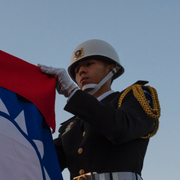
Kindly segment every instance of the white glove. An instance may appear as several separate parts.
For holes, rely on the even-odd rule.
[[[54,77],[56,77],[56,88],[59,94],[63,94],[65,97],[69,97],[70,95],[73,91],[74,90],[78,88],[70,79],[65,69],[63,68],[56,68],[50,67],[43,65],[38,64],[38,65],[43,73],[48,74]]]

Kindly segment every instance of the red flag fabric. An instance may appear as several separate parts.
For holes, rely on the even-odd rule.
[[[56,81],[55,78],[49,77],[48,75],[42,74],[40,68],[21,59],[11,55],[1,50],[0,51],[0,86],[16,93],[22,96],[30,101],[37,107],[44,117],[48,125],[52,128],[53,132],[55,131],[55,85]]]

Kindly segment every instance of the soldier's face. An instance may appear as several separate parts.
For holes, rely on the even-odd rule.
[[[93,59],[87,59],[89,60],[82,61],[81,60],[75,68],[75,79],[80,89],[82,89],[83,86],[87,84],[97,84],[109,73],[112,68],[110,67],[113,65],[110,65],[101,61]]]

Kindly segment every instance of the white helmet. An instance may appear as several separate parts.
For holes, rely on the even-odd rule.
[[[75,81],[75,67],[78,61],[83,60],[86,58],[92,57],[97,58],[99,57],[102,60],[111,62],[116,64],[117,69],[116,67],[117,72],[114,73],[112,78],[115,79],[124,73],[124,68],[121,66],[119,58],[117,53],[113,47],[111,45],[104,41],[96,39],[92,39],[84,42],[77,46],[72,54],[71,59],[71,64],[68,68],[68,72],[71,78]]]

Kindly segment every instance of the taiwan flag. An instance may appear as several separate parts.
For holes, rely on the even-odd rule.
[[[40,68],[2,51],[0,51],[0,180],[62,180],[62,176],[56,152],[53,144],[52,133],[55,129],[55,114],[54,110],[55,102],[55,78],[53,78],[41,73]]]

